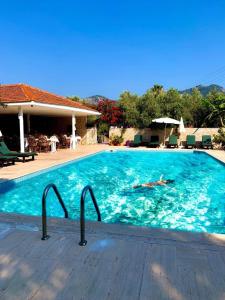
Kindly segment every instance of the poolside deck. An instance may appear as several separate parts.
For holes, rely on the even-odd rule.
[[[180,300],[189,299],[220,300],[225,299],[225,235],[197,234],[129,226],[97,223],[88,223],[86,236],[88,243],[86,247],[79,247],[79,224],[70,220],[56,219],[49,220],[49,233],[52,237],[46,241],[41,241],[40,222],[40,218],[0,214],[0,299],[14,299],[18,300],[31,299],[61,299],[65,300],[74,299],[89,299],[93,300],[116,299],[151,299],[155,300],[168,299]]]
[[[27,163],[18,162],[14,165],[8,166],[0,169],[0,180],[10,180],[38,171],[70,161],[79,158],[92,154],[96,153],[105,149],[107,149],[110,147],[108,145],[100,144],[94,145],[78,145],[77,150],[64,149],[60,149],[53,153],[49,152],[45,153],[39,153],[35,160],[26,162]]]

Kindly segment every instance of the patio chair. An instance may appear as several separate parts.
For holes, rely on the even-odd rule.
[[[70,138],[67,138],[66,135],[60,135],[59,138],[59,147],[62,148],[69,148],[70,146]]]
[[[196,142],[195,135],[187,135],[186,140],[186,148],[196,148]]]
[[[175,147],[173,148],[178,148],[177,136],[173,135],[172,134],[169,138],[169,141],[167,145],[168,148]]]
[[[159,147],[160,143],[159,140],[159,136],[152,136],[151,135],[150,140],[147,145],[149,147]]]
[[[46,136],[42,135],[40,137],[39,135],[38,142],[38,147],[40,152],[46,152],[50,151],[50,145],[51,145],[49,140],[48,140]]]
[[[38,154],[34,152],[26,152],[22,153],[14,151],[10,151],[5,143],[5,142],[1,141],[3,142],[0,142],[0,154],[4,155],[5,156],[9,156],[13,157],[22,158],[22,161],[25,162],[27,157],[28,158],[31,157],[32,159],[33,160],[34,160],[34,156],[35,156]]]
[[[130,144],[130,147],[137,147],[141,145],[142,141],[142,135],[136,135],[135,134],[134,139]]]
[[[211,149],[213,148],[212,143],[211,135],[203,135],[202,138],[202,148],[207,148],[207,149],[211,148]]]
[[[14,165],[15,163],[16,158],[17,160],[17,156],[12,156],[0,155],[0,167],[3,167],[4,165],[4,163],[12,163]]]
[[[34,152],[38,151],[38,140],[34,138],[36,137],[29,135],[28,138],[28,144],[29,150]]]

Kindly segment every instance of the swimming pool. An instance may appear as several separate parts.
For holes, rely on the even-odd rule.
[[[41,198],[44,187],[51,182],[56,184],[68,209],[70,218],[79,219],[79,203],[81,191],[85,185],[90,184],[93,188],[102,216],[103,221],[109,223],[120,223],[192,231],[225,233],[225,166],[210,156],[202,152],[141,151],[121,150],[112,152],[103,152],[41,172],[23,177],[17,180],[6,183],[0,184],[0,212],[12,212],[30,215],[41,215]],[[152,189],[146,188],[133,189],[132,187],[137,184],[158,180],[162,174],[167,179],[174,179],[174,183],[164,186],[158,186]],[[55,201],[53,192],[50,192],[47,206],[49,216],[63,217],[62,210],[57,201]],[[91,201],[87,201],[86,210],[87,219],[96,220],[96,215]]]

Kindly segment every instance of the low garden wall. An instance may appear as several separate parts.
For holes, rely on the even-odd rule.
[[[83,136],[81,142],[81,144],[96,144],[97,142],[97,128],[95,127],[91,128],[86,129],[86,131]]]
[[[124,144],[128,141],[129,141],[133,140],[135,135],[139,134],[143,136],[143,142],[145,142],[149,141],[151,135],[158,135],[160,140],[161,145],[163,143],[164,139],[165,130],[163,129],[156,129],[146,128],[142,129],[132,128],[125,128],[127,129],[111,127],[109,133],[109,137],[112,137],[112,135],[122,135],[122,136],[124,140],[123,144]],[[173,134],[177,135],[179,143],[183,144],[186,140],[186,136],[190,134],[194,134],[196,137],[196,141],[199,142],[202,140],[202,135],[209,135],[213,136],[213,135],[218,133],[218,128],[185,128],[185,132],[180,134],[176,128],[167,128],[166,131],[166,141],[167,141],[170,135]]]

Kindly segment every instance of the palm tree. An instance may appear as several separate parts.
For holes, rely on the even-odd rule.
[[[151,90],[156,97],[157,97],[163,93],[164,92],[163,87],[162,85],[156,84],[151,88]]]

